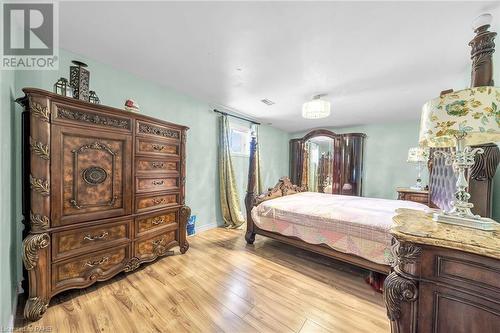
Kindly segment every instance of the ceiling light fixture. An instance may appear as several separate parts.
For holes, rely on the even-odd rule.
[[[302,117],[308,119],[319,119],[328,117],[330,114],[330,108],[331,106],[329,102],[320,98],[328,94],[319,94],[314,96],[312,100],[303,104],[302,109]]]

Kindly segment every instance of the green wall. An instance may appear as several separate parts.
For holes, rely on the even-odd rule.
[[[197,216],[197,230],[204,230],[223,224],[220,211],[217,160],[218,128],[217,115],[213,112],[211,104],[177,92],[167,87],[163,87],[105,64],[61,50],[59,71],[33,71],[1,72],[2,82],[2,120],[1,145],[4,156],[1,162],[2,169],[1,176],[2,182],[0,206],[2,217],[2,232],[0,236],[1,256],[1,316],[0,327],[5,326],[10,315],[14,289],[21,276],[20,237],[21,214],[20,201],[20,118],[21,108],[13,104],[13,99],[23,95],[21,88],[26,87],[35,87],[52,91],[54,82],[60,77],[68,77],[71,60],[75,59],[88,63],[91,74],[90,83],[91,89],[96,91],[103,104],[123,109],[126,98],[134,98],[142,108],[140,113],[188,126],[187,159],[186,204],[190,206],[193,214]],[[263,178],[265,187],[273,185],[280,176],[287,173],[288,166],[288,133],[266,126],[261,126],[261,157],[263,168]],[[243,161],[237,170],[237,177],[246,183],[246,169]],[[247,185],[241,183],[241,198],[246,194],[243,190]]]
[[[393,199],[397,198],[396,187],[405,187],[413,185],[416,179],[416,171],[414,166],[406,162],[408,148],[413,147],[418,145],[419,126],[419,121],[406,121],[404,122],[399,122],[358,126],[339,128],[328,128],[334,132],[339,133],[359,132],[367,134],[365,147],[363,189],[363,196],[370,197]],[[500,172],[496,171],[493,194],[493,215],[495,220],[500,221]],[[297,133],[291,134],[290,138],[302,137],[306,132]],[[423,174],[423,183],[427,185],[428,175],[426,169]]]
[[[0,71],[0,107],[2,118],[0,125],[0,144],[2,157],[0,161],[0,219],[1,223],[0,236],[0,328],[6,327],[11,317],[15,303],[16,290],[19,279],[21,269],[20,258],[18,250],[21,236],[20,235],[21,224],[19,222],[20,209],[19,200],[8,200],[11,198],[16,198],[20,193],[16,184],[16,180],[19,176],[18,168],[16,164],[17,160],[14,156],[19,139],[16,134],[15,128],[16,116],[14,111],[15,87],[15,73],[12,71]]]

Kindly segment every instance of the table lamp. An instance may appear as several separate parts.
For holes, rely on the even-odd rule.
[[[416,164],[417,173],[417,177],[416,184],[409,188],[416,190],[423,190],[421,175],[424,165],[426,165],[428,161],[429,156],[429,152],[428,148],[417,147],[413,147],[408,150],[407,162]]]
[[[497,224],[494,220],[474,215],[471,210],[473,204],[468,202],[470,195],[467,191],[468,181],[466,177],[467,169],[474,165],[474,155],[484,152],[482,148],[470,148],[471,145],[500,142],[500,88],[491,86],[480,86],[443,94],[439,97],[427,102],[423,107],[420,129],[419,143],[421,147],[455,147],[455,151],[448,152],[436,151],[436,154],[441,154],[445,156],[447,164],[452,165],[457,177],[455,199],[449,212],[434,213],[434,221],[459,225],[482,230],[493,230]]]

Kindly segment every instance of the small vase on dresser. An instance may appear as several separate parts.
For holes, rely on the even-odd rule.
[[[25,97],[18,100],[24,107],[22,119],[23,137],[23,212],[26,229],[23,244],[23,259],[28,278],[28,296],[24,314],[29,321],[37,320],[45,313],[51,297],[67,289],[86,287],[98,281],[106,280],[123,271],[133,271],[141,264],[172,253],[171,249],[178,246],[183,254],[189,247],[186,237],[186,225],[191,209],[185,205],[185,151],[187,127],[105,106],[61,96],[40,89],[24,88]]]
[[[432,216],[420,211],[401,209],[395,218],[391,233],[395,240],[392,250],[394,259],[391,273],[384,282],[384,297],[392,333],[449,333],[495,333],[500,331],[500,223],[496,231],[485,231],[432,221]]]

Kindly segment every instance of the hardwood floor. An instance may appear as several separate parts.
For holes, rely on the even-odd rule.
[[[87,289],[69,291],[55,297],[41,321],[27,324],[19,315],[15,327],[20,331],[69,332],[73,333],[106,332],[258,332],[390,332],[381,295],[373,291],[363,280],[364,271],[257,235],[254,246],[246,245],[242,230],[228,230],[219,228],[204,232],[188,239],[191,246],[187,254],[167,257],[127,274],[121,274],[109,281],[97,284]]]

